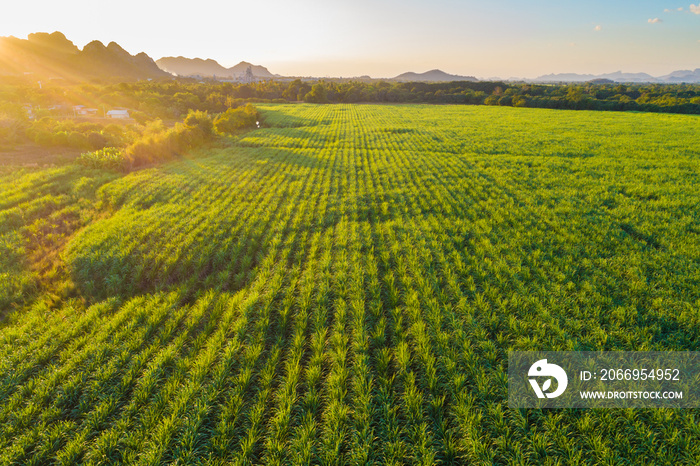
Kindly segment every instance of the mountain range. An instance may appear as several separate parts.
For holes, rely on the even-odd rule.
[[[700,83],[700,68],[696,68],[695,70],[683,70],[675,71],[672,73],[661,78],[666,82],[671,83],[676,83],[680,82],[689,83]]]
[[[620,71],[612,73],[598,75],[588,74],[563,73],[559,74],[550,74],[541,76],[532,80],[525,80],[533,82],[584,82],[600,80],[607,80],[619,83],[700,83],[700,68],[693,70],[683,70],[675,71],[667,75],[658,77],[654,77],[646,73],[624,73]]]
[[[31,75],[39,79],[52,78],[61,78],[77,81],[83,81],[96,78],[129,80],[188,76],[234,78],[243,77],[249,67],[256,78],[276,78],[281,76],[271,73],[267,68],[243,61],[228,69],[211,59],[164,57],[156,61],[143,52],[132,56],[114,41],[105,46],[101,41],[92,41],[80,49],[59,32],[30,34],[26,40],[13,37],[0,37],[0,75]],[[523,79],[529,82],[570,82],[663,83],[700,83],[700,68],[693,70],[679,70],[657,78],[646,73],[624,73],[620,71],[601,75],[567,73],[543,75],[534,79]],[[475,77],[453,75],[437,69],[422,73],[406,72],[388,80],[404,82],[413,81],[419,82],[478,81]]]
[[[192,59],[179,56],[181,57],[165,57],[156,61],[156,64],[163,70],[175,75],[182,76],[192,76],[226,78],[242,77],[250,66],[253,76],[260,78],[268,78],[279,77],[279,75],[274,75],[265,67],[256,65],[243,61],[230,68],[225,68],[216,61],[211,59],[204,60],[199,58]]]
[[[38,78],[61,78],[80,81],[96,78],[142,79],[155,78],[169,76],[145,53],[131,55],[113,41],[106,46],[98,41],[91,42],[81,49],[76,46],[60,32],[30,34],[26,40],[13,37],[0,37],[0,75],[33,75]]]

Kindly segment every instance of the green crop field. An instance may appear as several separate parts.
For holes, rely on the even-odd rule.
[[[493,107],[406,105],[268,105],[260,105],[264,126],[176,161],[124,175],[72,165],[40,168],[0,168],[0,304],[5,321],[0,328],[0,464],[601,464],[700,464],[700,418],[697,410],[513,410],[507,406],[507,352],[513,350],[700,350],[700,117],[680,115],[578,112]]]

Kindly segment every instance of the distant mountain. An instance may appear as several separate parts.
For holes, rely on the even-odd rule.
[[[624,73],[620,71],[608,74],[604,74],[596,77],[602,79],[608,79],[617,82],[640,83],[645,83],[658,82],[658,80],[652,76],[646,73]]]
[[[534,79],[533,82],[589,82],[602,83],[606,82],[625,83],[700,83],[700,68],[693,70],[683,70],[675,71],[667,75],[658,77],[654,77],[646,73],[624,73],[620,71],[613,73],[599,75],[566,73],[545,75]]]
[[[224,76],[229,71],[214,60],[209,59],[205,60],[198,58],[190,59],[181,57],[166,57],[156,60],[156,64],[160,69],[172,74],[180,76]]]
[[[655,77],[646,73],[625,73],[618,71],[614,73],[600,74],[596,75],[590,74],[563,73],[557,74],[548,74],[534,79],[531,81],[540,82],[583,82],[605,80],[620,83],[663,83],[686,82],[700,82],[700,68],[693,71],[677,71],[665,76]]]
[[[591,81],[595,79],[604,79],[597,76],[590,74],[561,73],[560,73],[558,74],[551,74],[540,76],[532,80],[536,82],[582,82]]]
[[[253,65],[250,63],[243,61],[232,67],[228,70],[234,75],[242,75],[246,73],[246,70],[249,66],[254,76],[264,78],[271,78],[280,75],[274,75],[266,68],[262,66],[257,65]]]
[[[81,50],[59,32],[30,34],[26,40],[13,37],[0,37],[0,75],[33,75],[39,78],[62,78],[80,81],[92,78],[145,79],[167,76],[148,55],[142,53],[132,56],[115,42],[111,42],[105,47],[100,41],[94,41],[88,44]]]
[[[474,82],[478,81],[475,77],[467,76],[452,75],[444,72],[438,69],[434,69],[423,73],[407,72],[390,79],[393,80],[407,82],[438,82],[461,81],[470,81]]]
[[[144,53],[140,53],[134,56],[131,55],[120,46],[114,42],[110,42],[106,47],[99,41],[93,41],[86,45],[78,56],[78,60],[82,65],[83,69],[91,75],[98,76],[105,76],[143,78],[167,76],[164,72],[158,68],[155,62],[149,56]]]
[[[619,83],[654,83],[663,82],[661,78],[657,78],[645,73],[624,73],[619,71],[617,72],[599,75],[567,73],[552,74],[541,76],[531,81],[537,82],[588,82],[598,80],[607,80]]]
[[[217,61],[210,59],[204,60],[199,58],[171,57],[165,57],[156,61],[157,65],[166,72],[180,76],[190,76],[232,78],[244,76],[249,66],[254,76],[260,78],[270,78],[278,76],[270,73],[268,69],[262,66],[256,65],[243,61],[236,65],[230,68],[226,68],[220,65]]]
[[[668,75],[664,76],[660,78],[666,82],[673,83],[700,83],[700,68],[693,71],[687,70],[683,70],[675,71]]]

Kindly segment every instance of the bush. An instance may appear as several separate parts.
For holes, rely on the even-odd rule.
[[[90,143],[87,136],[83,134],[76,131],[73,131],[68,134],[68,143],[70,147],[81,149],[90,149]]]
[[[65,131],[61,131],[54,133],[52,137],[52,145],[55,146],[67,146],[69,145],[69,141],[68,137],[69,135],[70,134]]]
[[[48,118],[43,119],[33,122],[23,131],[29,139],[40,145],[51,147],[61,146],[87,150],[95,150],[110,146],[122,144],[131,139],[131,135],[127,134],[127,128],[112,124],[105,128],[101,124],[91,123],[83,123],[77,124],[72,119],[64,120]]]
[[[33,140],[38,144],[44,146],[53,146],[53,135],[49,131],[38,130],[33,133]],[[66,144],[68,141],[67,136],[66,138]]]
[[[87,134],[87,139],[90,146],[93,150],[96,150],[104,148],[108,142],[105,136],[98,132],[91,132]]]
[[[131,111],[130,115],[132,119],[134,119],[138,124],[145,125],[149,120],[149,118],[147,114],[143,112],[139,111]]]
[[[258,120],[258,113],[256,108],[250,104],[245,105],[247,106],[234,109],[230,109],[218,116],[214,122],[214,127],[219,134],[232,134],[239,130],[250,127],[255,127]]]
[[[25,126],[22,121],[14,119],[6,115],[0,114],[0,147],[9,147],[19,142],[23,139],[25,132]]]
[[[126,161],[123,153],[119,148],[109,147],[94,151],[82,153],[78,160],[81,164],[90,168],[101,168],[122,169],[126,168]]]
[[[213,134],[213,123],[211,118],[207,112],[199,111],[190,111],[184,121],[185,126],[194,131],[199,131],[204,138],[210,138]]]
[[[132,167],[170,159],[202,144],[213,137],[213,123],[210,116],[205,112],[198,111],[189,113],[183,124],[178,124],[174,127],[157,133],[152,132],[153,128],[160,127],[156,124],[147,130],[143,137],[132,144],[124,152],[125,163]]]
[[[98,132],[102,130],[102,125],[94,123],[89,123],[85,122],[87,123],[81,123],[77,126],[76,131],[83,133],[96,132]]]

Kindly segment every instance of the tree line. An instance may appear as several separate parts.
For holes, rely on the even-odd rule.
[[[336,80],[306,81],[299,79],[292,81],[271,80],[247,84],[187,79],[168,79],[103,85],[90,83],[73,86],[68,90],[63,85],[44,85],[41,89],[34,83],[14,84],[0,83],[0,113],[22,114],[22,106],[33,105],[37,117],[61,111],[48,109],[60,105],[66,106],[80,104],[100,108],[126,107],[132,110],[132,115],[138,122],[154,118],[180,120],[191,110],[221,113],[249,102],[374,103],[423,103],[485,105],[582,110],[633,111],[700,114],[700,84],[541,84],[494,82],[401,83],[382,81],[347,81]]]

